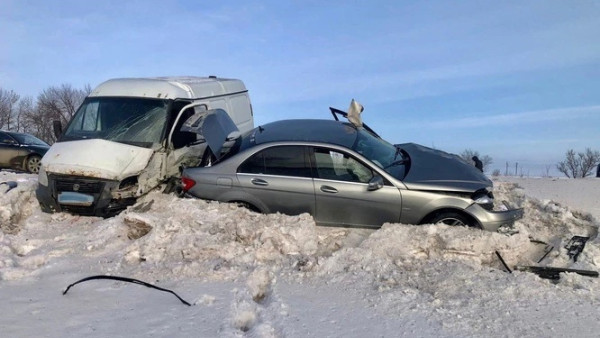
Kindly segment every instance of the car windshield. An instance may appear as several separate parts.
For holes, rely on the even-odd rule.
[[[151,148],[159,145],[163,136],[167,123],[168,100],[140,98],[91,97],[86,99],[74,116],[61,141],[88,139],[101,139],[144,147]]]
[[[29,145],[34,145],[47,146],[49,145],[45,142],[37,138],[32,135],[26,134],[12,134],[12,137],[16,139],[20,144]]]
[[[372,133],[362,128],[357,129],[357,137],[352,149],[361,154],[375,164],[396,178],[401,180],[405,177],[408,159],[400,149],[384,140],[375,136]]]

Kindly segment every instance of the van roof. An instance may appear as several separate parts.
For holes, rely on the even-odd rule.
[[[106,81],[97,86],[89,95],[93,97],[100,96],[112,96],[127,97],[125,96],[170,99],[183,98],[196,99],[235,93],[246,92],[247,90],[242,80],[211,77],[180,76],[180,77],[129,78],[119,78]]]

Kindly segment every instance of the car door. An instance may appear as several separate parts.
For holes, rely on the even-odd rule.
[[[267,212],[279,212],[290,215],[297,215],[303,213],[314,214],[315,206],[314,188],[307,147],[291,145],[274,146],[261,150],[250,157],[239,166],[237,176],[241,187],[268,208]]]
[[[22,151],[20,146],[18,142],[12,137],[6,133],[0,131],[0,167],[8,168],[9,167],[14,167],[16,163],[11,163],[15,158],[19,156],[20,152]]]
[[[314,147],[311,158],[313,162],[316,175],[314,179],[316,202],[315,220],[321,224],[380,227],[384,222],[399,222],[401,209],[401,195],[398,189],[384,179],[384,186],[374,190],[368,190],[369,182],[376,173],[372,168],[351,155],[338,150],[321,147]]]

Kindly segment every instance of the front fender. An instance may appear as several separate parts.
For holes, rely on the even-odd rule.
[[[407,190],[402,190],[402,209],[400,222],[406,224],[419,224],[429,215],[433,212],[444,209],[454,209],[463,211],[469,207],[473,202],[470,198],[462,198],[458,196],[445,195],[435,192]]]

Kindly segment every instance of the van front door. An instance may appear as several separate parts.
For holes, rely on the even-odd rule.
[[[169,177],[179,176],[180,172],[180,168],[190,167],[199,165],[203,154],[206,148],[206,144],[202,136],[187,130],[181,130],[183,125],[192,117],[200,113],[207,111],[207,102],[196,102],[184,106],[178,113],[169,131],[166,142],[167,157],[166,160],[166,176]]]

